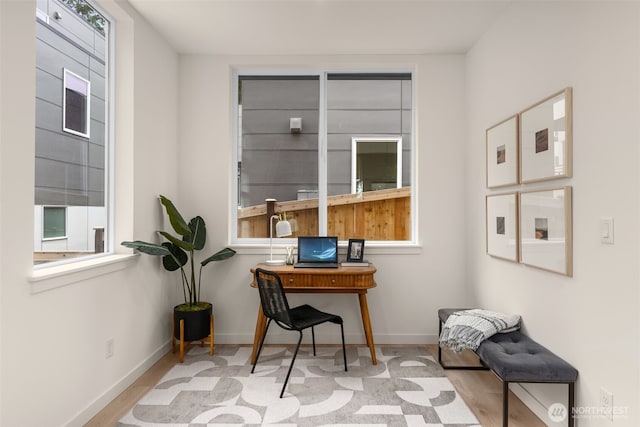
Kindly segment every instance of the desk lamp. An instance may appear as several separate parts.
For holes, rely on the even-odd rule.
[[[273,248],[272,244],[273,234],[273,220],[276,219],[279,221],[276,224],[276,237],[284,237],[292,235],[291,224],[286,220],[280,220],[280,217],[277,215],[272,215],[270,219],[270,259],[266,261],[266,264],[272,266],[281,265],[285,265],[285,260],[273,260]]]

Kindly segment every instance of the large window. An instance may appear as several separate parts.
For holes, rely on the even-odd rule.
[[[36,18],[36,128],[34,214],[34,264],[41,264],[66,261],[110,251],[110,242],[105,242],[109,227],[108,203],[109,139],[109,60],[108,56],[109,20],[93,5],[83,0],[51,0],[37,3]]]
[[[269,219],[274,213],[292,222],[293,235],[336,235],[342,241],[352,238],[363,238],[369,241],[400,242],[413,241],[412,208],[412,73],[336,73],[324,72],[306,75],[257,75],[239,72],[237,76],[237,143],[235,152],[237,164],[237,207],[235,211],[236,241],[240,242],[269,237]]]

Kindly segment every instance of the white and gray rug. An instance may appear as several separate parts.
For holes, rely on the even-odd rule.
[[[282,400],[279,395],[291,358],[293,347],[265,347],[253,375],[250,363],[251,347],[217,346],[213,357],[208,355],[208,348],[193,347],[185,357],[184,364],[173,367],[154,388],[133,407],[118,423],[119,427],[139,426],[144,427],[172,426],[197,427],[246,425],[297,426],[335,426],[339,425],[460,427],[479,426],[478,422],[437,363],[424,346],[377,347],[378,365],[372,365],[368,347],[347,347],[348,371],[344,371],[341,347],[318,347],[314,358],[310,346],[300,348],[287,388]]]

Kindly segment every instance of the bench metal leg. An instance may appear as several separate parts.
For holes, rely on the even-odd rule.
[[[509,382],[503,380],[503,427],[508,427],[509,411],[508,407],[509,397]]]
[[[568,412],[569,410],[568,419],[568,427],[574,427],[575,423],[575,414],[574,410],[575,398],[575,384],[576,383],[572,382],[568,384]]]

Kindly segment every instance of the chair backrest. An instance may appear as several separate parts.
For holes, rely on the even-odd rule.
[[[266,317],[274,320],[287,326],[291,326],[292,324],[289,312],[289,307],[281,281],[280,277],[277,273],[258,268],[255,271],[255,278],[258,286],[261,302],[263,312]]]

